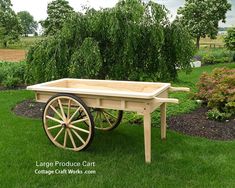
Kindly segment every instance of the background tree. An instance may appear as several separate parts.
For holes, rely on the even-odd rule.
[[[167,17],[167,11],[165,7],[154,2],[143,3],[139,0],[122,0],[117,3],[115,7],[100,10],[88,9],[84,14],[80,13],[73,14],[71,19],[67,20],[60,32],[52,36],[48,36],[42,41],[32,47],[29,51],[27,60],[28,66],[28,80],[32,82],[42,82],[65,77],[84,78],[106,79],[129,80],[137,80],[160,81],[175,79],[177,76],[177,68],[184,70],[190,70],[190,60],[194,54],[194,43],[190,35],[180,22],[176,22],[170,23]]]
[[[230,28],[227,32],[227,34],[224,39],[226,46],[229,50],[234,51],[235,51],[235,26],[234,28]]]
[[[72,7],[70,6],[68,1],[64,0],[55,0],[48,4],[47,11],[48,16],[46,20],[40,22],[42,26],[44,29],[44,34],[47,35],[53,35],[57,33],[63,26],[66,20],[70,18],[72,13],[74,13],[74,11]]]
[[[4,47],[7,47],[7,43],[9,42],[18,40],[20,35],[22,31],[22,27],[19,19],[11,7],[12,5],[10,0],[0,0],[0,39],[3,44]]]
[[[213,39],[217,36],[218,30],[219,21],[225,22],[226,20],[226,14],[228,10],[231,10],[231,4],[229,4],[227,0],[185,0],[185,4],[184,6],[179,8],[178,13],[182,22],[188,29],[192,35],[192,36],[196,38],[196,45],[198,49],[200,45],[200,38],[208,36]]]
[[[27,34],[32,34],[36,32],[38,25],[36,21],[35,22],[33,17],[29,12],[25,11],[21,11],[17,13],[17,15],[20,19],[21,24],[23,28],[23,32],[26,38],[29,35]]]

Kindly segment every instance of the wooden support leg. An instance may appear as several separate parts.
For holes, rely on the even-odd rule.
[[[161,120],[161,139],[166,139],[166,103],[164,103],[160,106]]]
[[[151,115],[150,113],[146,113],[145,115],[144,113],[144,136],[145,152],[145,159],[146,163],[150,163],[151,161]]]

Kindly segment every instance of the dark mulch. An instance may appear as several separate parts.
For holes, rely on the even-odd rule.
[[[0,91],[11,90],[21,90],[26,89],[26,86],[20,86],[8,88],[1,86],[0,87]]]
[[[42,117],[43,109],[45,105],[45,103],[39,103],[32,100],[26,100],[22,102],[18,104],[17,104],[13,110],[13,111],[16,115],[23,116],[31,118],[40,118]]]
[[[227,122],[220,122],[209,120],[207,119],[206,115],[207,109],[203,107],[200,108],[190,113],[176,116],[169,118],[168,117],[167,123],[169,127],[169,129],[182,133],[193,136],[205,137],[206,138],[216,140],[231,140],[235,139],[235,118],[232,119]],[[35,102],[32,100],[26,100],[22,102],[16,105],[16,106],[13,110],[15,114],[31,118],[41,118],[42,116],[43,109],[45,105],[44,103],[39,103]]]
[[[187,114],[183,114],[178,116],[172,117],[168,119],[168,125],[170,129],[189,135],[203,137],[210,139],[217,140],[231,140],[235,139],[235,117],[230,120],[225,122],[220,122],[209,120],[207,119],[206,115],[207,109],[203,107],[200,108],[192,112]]]

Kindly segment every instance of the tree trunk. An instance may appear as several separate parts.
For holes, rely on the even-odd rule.
[[[200,47],[200,36],[197,36],[196,46],[198,50]]]

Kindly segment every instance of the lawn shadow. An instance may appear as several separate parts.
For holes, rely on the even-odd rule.
[[[89,148],[89,152],[100,154],[109,153],[116,151],[120,151],[122,153],[128,153],[132,151],[139,151],[143,149],[143,135],[140,135],[140,131],[133,131],[133,134],[130,129],[131,128],[127,128],[127,129],[131,131],[124,130],[125,128],[121,128],[123,129],[118,129],[111,131],[106,132],[102,131],[95,131],[95,135],[91,145]]]

